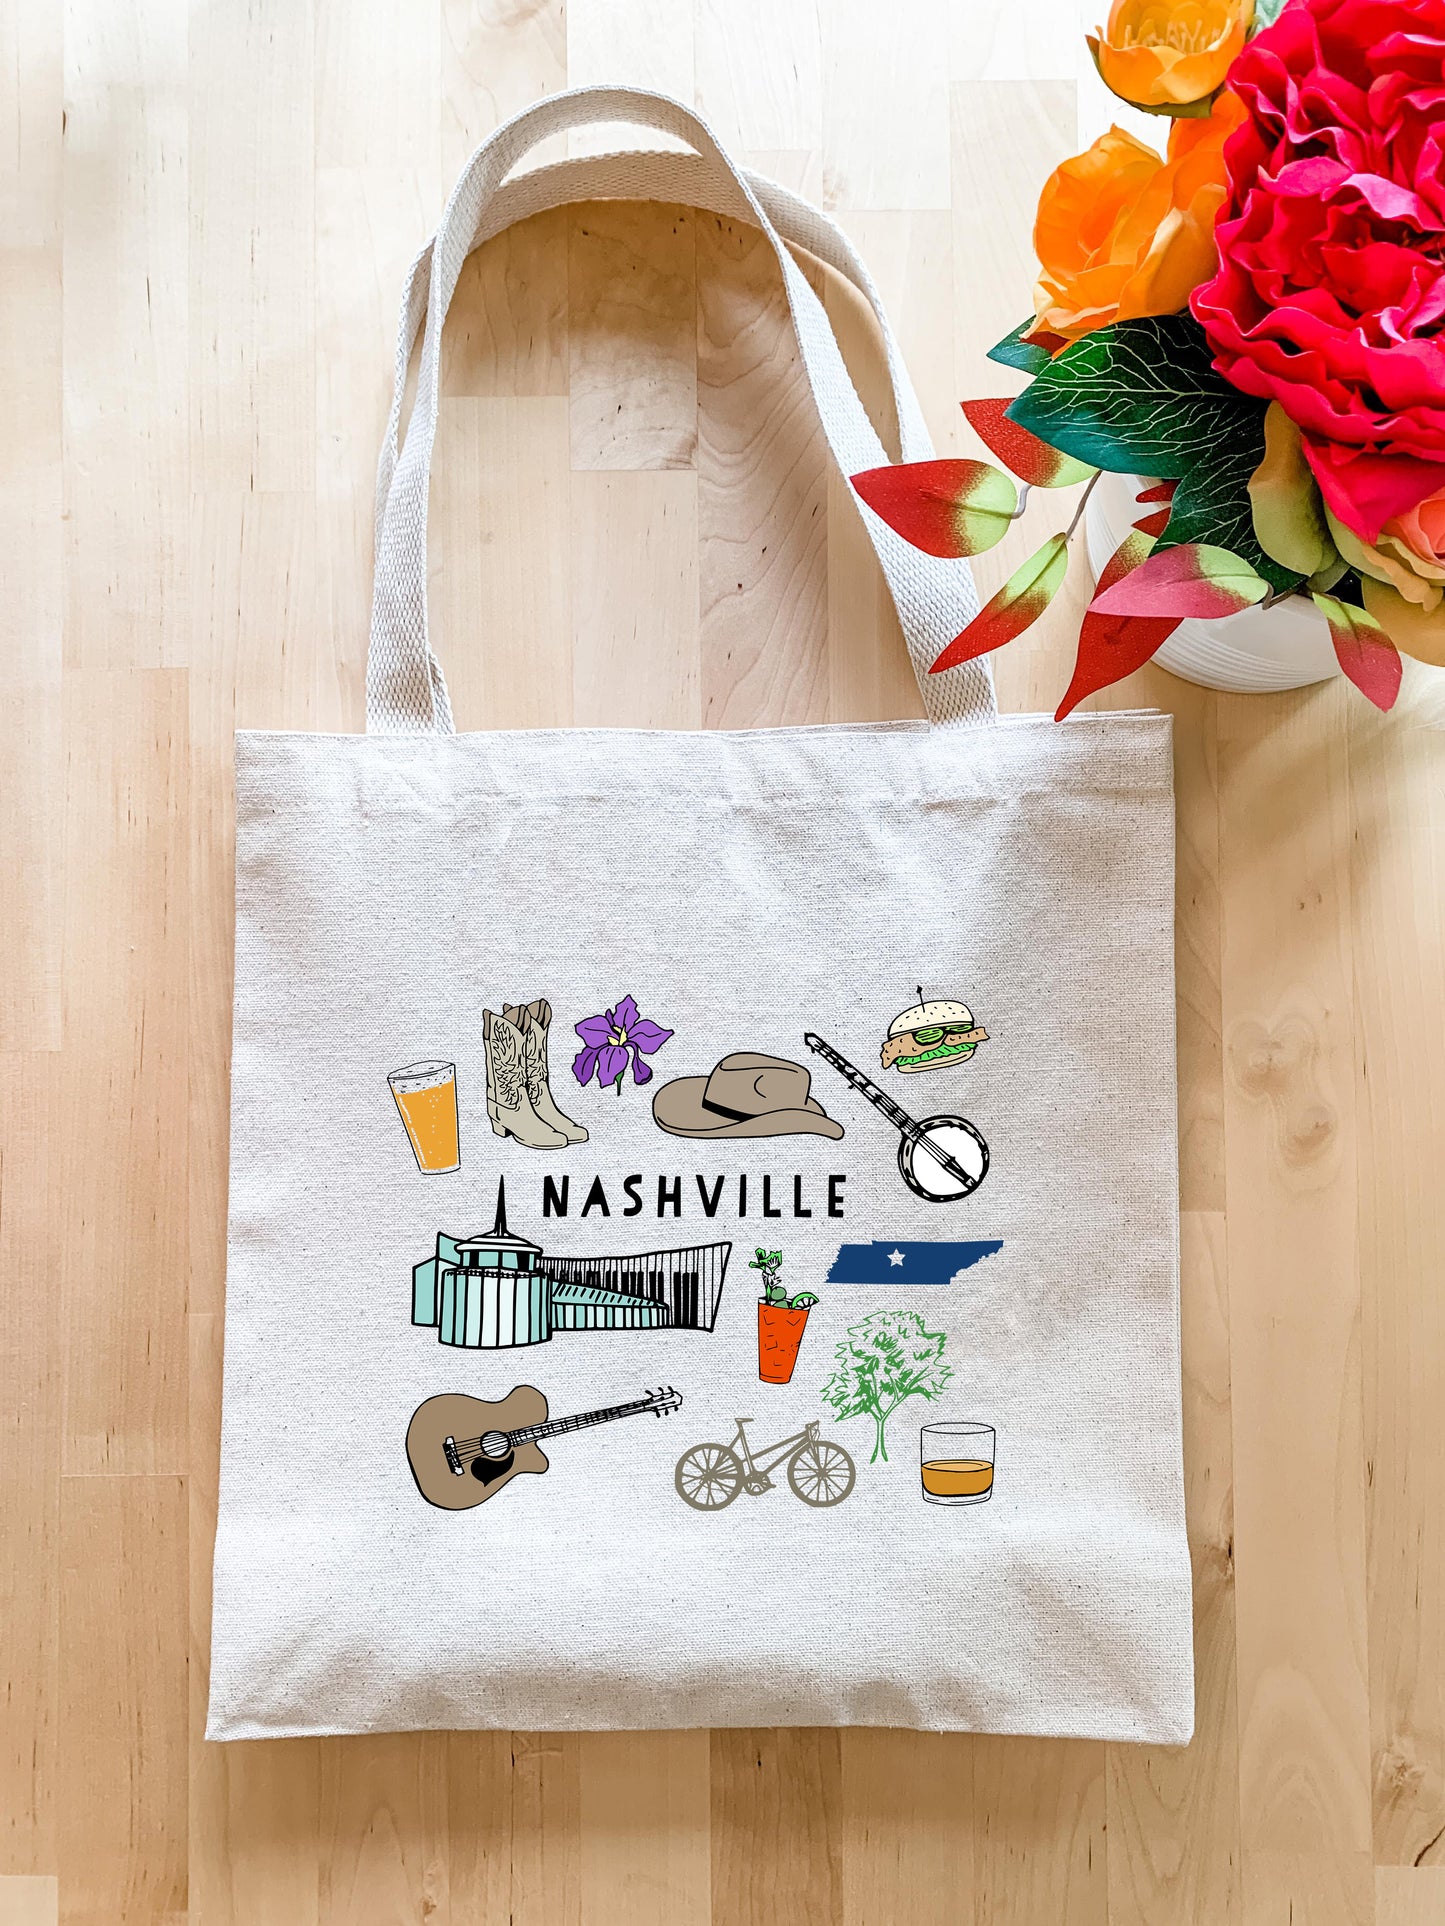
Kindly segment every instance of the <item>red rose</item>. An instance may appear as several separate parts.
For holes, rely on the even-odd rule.
[[[1277,401],[1302,429],[1305,451],[1329,508],[1369,543],[1384,525],[1445,485],[1445,70],[1445,0],[1290,0],[1276,22],[1253,39],[1231,68],[1228,85],[1244,100],[1249,116],[1223,149],[1230,190],[1216,229],[1221,265],[1190,299],[1215,351],[1215,366],[1236,388]]]

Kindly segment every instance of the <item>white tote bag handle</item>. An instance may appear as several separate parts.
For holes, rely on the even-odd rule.
[[[553,96],[513,117],[476,150],[451,193],[436,234],[413,262],[402,304],[392,406],[378,471],[375,580],[367,686],[367,728],[374,733],[452,733],[454,728],[444,677],[427,639],[426,544],[430,461],[438,419],[441,329],[462,267],[471,250],[515,222],[554,206],[591,199],[648,199],[695,205],[757,226],[771,243],[780,265],[803,364],[832,453],[845,476],[889,461],[853,386],[826,313],[784,242],[804,248],[846,276],[868,300],[883,333],[904,461],[930,459],[934,449],[876,289],[851,244],[833,222],[789,191],[735,166],[698,115],[665,95],[595,86]],[[858,503],[892,594],[931,722],[983,723],[997,716],[991,675],[984,659],[931,677],[930,664],[979,608],[968,564],[925,557]],[[646,126],[688,142],[696,153],[620,152],[560,163],[508,181],[506,177],[532,146],[564,130],[609,121]],[[423,320],[425,329],[416,393],[404,445],[398,439],[408,365]]]

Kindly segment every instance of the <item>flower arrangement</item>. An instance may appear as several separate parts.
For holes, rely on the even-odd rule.
[[[1096,482],[1101,470],[1146,477],[1141,516],[1101,573],[1081,627],[1075,672],[1057,715],[1142,665],[1185,618],[1218,619],[1292,595],[1309,596],[1326,619],[1342,671],[1382,710],[1393,705],[1402,678],[1399,651],[1445,665],[1445,0],[1114,0],[1106,26],[1088,41],[1101,78],[1116,95],[1168,123],[1164,155],[1114,126],[1045,183],[1033,235],[1040,265],[1032,315],[989,352],[1031,378],[1018,397],[964,402],[966,419],[1003,467],[958,458],[884,467],[852,478],[862,501],[914,545],[935,556],[976,556],[1001,539],[1032,489]],[[1033,554],[931,666],[937,673],[1004,645],[1038,618],[1065,578],[1074,520]]]

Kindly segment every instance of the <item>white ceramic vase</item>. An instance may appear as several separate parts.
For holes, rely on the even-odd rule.
[[[1266,609],[1252,608],[1220,621],[1184,620],[1154,655],[1154,663],[1183,678],[1214,689],[1243,692],[1279,691],[1308,685],[1340,673],[1325,620],[1309,601],[1294,595]],[[1137,495],[1150,485],[1147,479],[1103,472],[1089,499],[1085,523],[1090,563],[1096,579],[1135,521],[1154,511],[1152,505],[1136,506]]]

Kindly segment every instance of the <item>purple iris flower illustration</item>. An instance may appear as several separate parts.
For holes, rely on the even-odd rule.
[[[642,1058],[655,1052],[673,1036],[673,1032],[640,1015],[635,999],[628,994],[614,1008],[581,1021],[574,1026],[585,1047],[574,1058],[573,1073],[580,1086],[589,1083],[595,1071],[599,1086],[613,1085],[619,1092],[630,1056],[635,1084],[644,1084],[652,1079],[653,1070]]]

